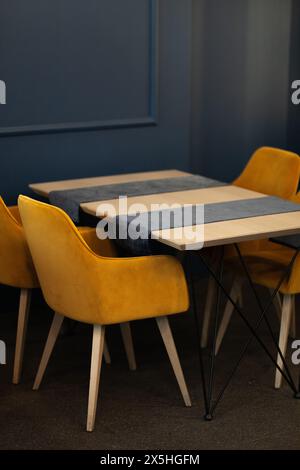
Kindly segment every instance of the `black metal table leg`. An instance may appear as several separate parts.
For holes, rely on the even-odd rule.
[[[297,399],[300,399],[300,373],[299,375],[298,390],[299,391],[295,394],[295,398]]]
[[[247,280],[253,293],[259,308],[261,314],[264,310],[263,306],[256,289],[252,280],[248,269],[245,261],[237,244],[234,244],[235,248],[244,271],[246,275]],[[278,353],[282,361],[284,369],[292,383],[293,381],[288,365],[281,351],[270,323],[267,316],[267,311],[266,311],[263,319],[267,327],[272,339]],[[298,254],[298,250],[297,250],[291,260],[292,265],[290,266],[286,277],[288,276]],[[275,298],[279,290],[280,286],[272,292],[271,296],[272,300]]]
[[[205,259],[201,252],[192,252],[197,254],[200,259],[207,270],[217,283],[218,289],[214,327],[214,337],[211,355],[211,359],[209,379],[209,387],[207,392],[206,377],[202,350],[200,346],[201,329],[200,328],[198,316],[195,310],[196,306],[196,295],[194,291],[193,278],[191,283],[192,295],[197,328],[197,339],[199,348],[199,352],[202,382],[205,405],[205,414],[204,419],[211,420],[216,409],[246,353],[249,346],[254,338],[258,342],[271,361],[280,372],[294,393],[295,398],[300,398],[300,380],[299,387],[296,386],[289,370],[287,364],[277,343],[270,324],[266,316],[273,303],[273,301],[285,279],[288,277],[299,251],[297,251],[294,255],[278,283],[265,309],[258,299],[260,314],[258,321],[253,328],[237,304],[227,291],[223,284],[223,273],[224,251],[222,251],[218,275]],[[224,385],[214,401],[213,400],[213,390],[215,367],[215,352],[221,293],[230,301],[234,308],[247,326],[251,333],[238,359]],[[258,329],[263,321],[265,321],[276,345],[277,350],[283,360],[284,369],[278,366],[277,362],[261,339],[258,334]],[[239,254],[243,262],[242,265],[246,272],[247,277],[255,291],[255,296],[257,296],[256,292],[241,254],[239,251]]]
[[[201,331],[197,309],[197,299],[194,286],[194,280],[192,274],[192,268],[189,269],[189,274],[192,303],[193,303],[192,308],[194,313],[197,331],[197,343],[199,351],[199,355],[200,367],[205,408],[204,420],[209,421],[213,420],[213,390],[215,374],[215,357],[216,343],[220,310],[221,290],[218,285],[214,324],[214,337],[208,382],[208,387],[206,377],[202,349],[200,345]],[[224,258],[224,249],[222,246],[220,256],[218,273],[221,279],[223,278]]]
[[[212,405],[213,397],[213,393],[215,374],[215,361],[216,357],[215,353],[216,349],[216,344],[218,329],[220,310],[221,293],[221,289],[219,285],[218,285],[216,302],[214,323],[213,342],[211,354],[212,354],[211,359],[209,379],[208,400],[209,405],[208,412],[207,414],[206,412],[205,419],[210,422],[213,418],[213,403]],[[223,278],[224,260],[224,247],[221,248],[219,267],[219,271],[218,275],[221,283]]]
[[[205,409],[205,415],[209,414],[209,406],[208,402],[207,393],[206,379],[204,365],[203,356],[203,352],[200,343],[201,331],[198,314],[197,297],[196,295],[194,282],[195,282],[194,278],[192,274],[192,268],[189,264],[187,271],[188,279],[189,281],[190,293],[192,312],[194,316],[196,327],[197,344],[199,360],[202,385]]]

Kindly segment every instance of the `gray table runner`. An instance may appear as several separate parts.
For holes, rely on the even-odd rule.
[[[80,204],[89,202],[116,199],[120,196],[126,196],[130,197],[207,188],[225,186],[225,183],[197,175],[190,175],[180,177],[123,183],[50,192],[49,197],[50,203],[63,209],[72,219],[75,223],[79,223],[80,209]],[[206,204],[204,210],[204,224],[224,221],[289,212],[300,211],[300,205],[275,197],[265,197],[261,198]],[[153,240],[151,240],[151,231],[162,229],[184,226],[182,214],[183,208],[172,211],[172,217],[163,218],[162,215],[169,211],[162,211],[151,216],[151,229],[147,234],[146,240],[139,238],[135,240],[129,238],[118,240],[122,247],[136,255],[153,254]],[[151,213],[145,213],[142,219],[131,216],[127,218],[122,216],[116,218],[117,234],[120,229],[124,230],[124,224],[126,231],[131,223],[140,225],[140,231],[145,231],[149,224]],[[197,206],[192,206],[192,221],[186,225],[196,225]]]
[[[172,192],[176,192],[197,189],[201,189],[213,187],[225,186],[227,184],[198,175],[190,175],[181,177],[129,182],[130,183],[121,183],[115,184],[56,191],[49,192],[49,200],[51,204],[61,208],[68,214],[75,223],[79,223],[80,204],[89,202],[116,199],[120,196],[124,196],[131,197]]]
[[[190,206],[191,216],[192,223],[184,224],[183,212],[184,208],[180,208],[173,210],[165,210],[154,213],[146,213],[139,216],[120,216],[116,217],[117,235],[121,229],[124,234],[124,227],[128,231],[129,225],[134,224],[143,233],[147,232],[147,238],[140,238],[133,240],[130,238],[117,240],[119,244],[128,251],[136,255],[144,255],[153,253],[153,241],[151,238],[151,232],[157,230],[187,226],[199,224],[199,220],[197,220],[197,206]],[[300,211],[300,204],[293,203],[276,197],[265,197],[259,198],[209,204],[204,205],[204,224],[261,216]],[[162,217],[162,215],[168,215],[168,217]]]

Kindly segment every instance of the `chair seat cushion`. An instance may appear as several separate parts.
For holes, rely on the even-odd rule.
[[[254,283],[273,289],[275,289],[277,286],[289,264],[295,252],[295,251],[281,246],[280,249],[272,250],[264,250],[253,253],[247,252],[249,253],[243,255],[247,267],[250,275]],[[240,261],[238,257],[233,257],[227,260],[227,265],[229,269],[241,275],[245,275]],[[279,291],[284,294],[294,294],[297,289],[295,285],[291,286],[290,277],[285,279]]]

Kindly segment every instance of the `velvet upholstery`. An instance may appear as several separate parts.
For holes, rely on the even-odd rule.
[[[18,206],[7,207],[0,196],[0,284],[8,285],[13,287],[30,289],[40,287],[25,237]],[[98,240],[95,228],[85,227],[80,227],[79,230],[86,242],[95,253],[104,256],[116,256],[116,250],[113,243],[109,240]]]
[[[270,288],[275,289],[284,272],[291,260],[296,250],[274,243],[266,240],[264,249],[247,253],[244,257],[250,274],[253,281],[257,284]],[[288,278],[285,280],[280,289],[280,293],[285,294],[296,294],[300,293],[300,257],[299,254]],[[240,272],[240,262],[236,256],[228,260],[228,266],[235,272]],[[300,205],[300,192],[298,194],[290,198],[294,202],[298,202]]]
[[[168,315],[186,311],[189,306],[188,291],[184,273],[181,264],[172,256],[155,256],[132,258],[111,258],[98,256],[92,251],[68,216],[59,208],[33,200],[24,196],[19,196],[19,208],[27,239],[45,299],[51,308],[62,315],[83,322],[102,325],[125,322],[131,320]]]
[[[117,251],[114,242],[108,239],[104,240],[100,240],[97,236],[95,228],[87,227],[78,227],[79,232],[87,244],[95,254],[102,256],[109,257],[117,257]]]
[[[300,174],[300,159],[298,155],[294,153],[279,149],[267,147],[262,147],[255,152],[239,177],[233,183],[234,185],[251,190],[273,196],[277,196],[282,198],[287,199],[296,194],[298,186]]]
[[[234,183],[234,184],[263,193],[276,196],[293,201],[300,204],[300,193],[296,194],[299,182],[300,172],[300,159],[298,155],[293,153],[278,149],[265,147],[257,150],[241,175]],[[285,268],[293,256],[293,250],[274,243],[268,240],[261,240],[259,241],[240,243],[239,246],[248,266],[253,281],[261,285],[271,288],[275,288],[279,281]],[[300,259],[297,259],[289,279],[282,285],[280,292],[284,294],[294,294],[300,292]],[[235,250],[230,246],[227,250],[227,257],[228,267],[238,273],[240,269],[240,264],[236,256]]]
[[[267,147],[261,147],[252,156],[242,173],[233,183],[233,185],[265,194],[291,200],[296,194],[298,187],[300,175],[300,158],[297,154],[287,151],[275,148]],[[244,255],[249,254],[254,254],[259,250],[274,250],[279,249],[267,240],[256,240],[258,241],[243,242],[239,244],[239,248]],[[236,253],[234,248],[230,246],[226,250],[226,257],[235,256]]]
[[[20,221],[18,211],[16,207],[9,209],[0,196],[0,283],[13,287],[29,289],[34,288],[39,286],[38,280],[36,276],[35,271],[25,237],[24,231]]]

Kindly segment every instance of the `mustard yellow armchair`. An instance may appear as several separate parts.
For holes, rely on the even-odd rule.
[[[262,147],[255,151],[242,173],[232,184],[247,189],[273,196],[275,196],[285,199],[289,199],[296,195],[299,182],[300,174],[300,157],[296,154],[288,151],[270,147]],[[208,287],[205,307],[201,341],[201,347],[207,346],[212,307],[214,302],[216,288],[214,279],[210,277],[208,283]],[[239,249],[244,256],[248,255],[255,254],[259,251],[268,251],[274,253],[281,249],[267,240],[258,240],[247,242],[239,243]],[[231,291],[234,300],[242,303],[242,291],[237,278]],[[231,315],[224,315],[224,322],[220,330],[217,343],[217,352],[219,348]],[[226,259],[237,256],[234,246],[227,246],[225,252]]]
[[[285,150],[269,147],[262,147],[255,152],[239,177],[233,183],[233,185],[283,199],[289,199],[296,195],[298,188],[300,173],[300,158],[298,154]],[[258,240],[255,241],[240,243],[239,248],[244,254],[267,249],[276,250],[276,246],[271,247],[269,240]],[[230,257],[235,249],[228,247],[226,256]]]
[[[0,283],[6,285],[21,289],[20,296],[18,320],[17,335],[13,374],[13,383],[18,383],[20,379],[27,323],[32,289],[39,287],[39,283],[35,271],[20,219],[17,206],[8,208],[0,196]]]
[[[270,147],[262,147],[255,151],[242,173],[233,183],[234,185],[258,192],[287,199],[296,194],[300,175],[300,161],[298,155],[288,151]]]
[[[254,283],[266,287],[273,292],[283,275],[295,253],[293,249],[268,241],[263,249],[243,255],[250,275]],[[289,333],[292,337],[296,338],[296,321],[295,296],[300,293],[300,259],[298,255],[294,264],[288,279],[284,281],[274,301],[274,306],[277,312],[280,323],[279,346],[284,358],[286,353]],[[235,301],[236,293],[240,291],[245,280],[241,269],[240,262],[237,257],[233,257],[227,260],[227,269],[233,272],[235,276],[231,292],[231,296]],[[216,354],[217,354],[231,319],[233,311],[232,303],[227,302],[218,332],[216,346]],[[275,388],[280,388],[282,384],[282,375],[278,369],[276,369],[275,380]],[[292,201],[300,204],[300,192],[297,195],[290,198]],[[283,364],[282,359],[278,353],[277,363],[281,369]]]
[[[16,206],[7,207],[0,196],[0,284],[18,288],[21,290],[20,296],[15,354],[13,372],[13,384],[19,383],[22,369],[23,357],[32,290],[39,287],[39,282],[35,270],[27,243],[22,225],[18,207]],[[114,246],[110,240],[105,240],[101,241],[97,238],[95,229],[87,227],[80,227],[79,229],[82,236],[90,247],[95,253],[105,256],[116,256],[116,252]],[[136,363],[131,334],[130,325],[126,323],[121,325],[121,331],[130,369],[135,371]],[[111,362],[109,351],[105,343],[104,350],[104,356],[107,363]]]
[[[178,382],[186,406],[190,406],[190,399],[167,318],[167,315],[188,311],[189,303],[187,286],[182,266],[173,256],[155,256],[131,258],[105,258],[97,255],[92,251],[67,215],[61,209],[36,201],[24,196],[19,196],[19,208],[27,239],[42,290],[47,303],[56,312],[46,344],[34,385],[34,389],[38,389],[59,332],[62,322],[65,317],[93,325],[93,339],[87,424],[87,430],[92,431],[94,427],[105,332],[106,325],[156,317],[157,322]]]

